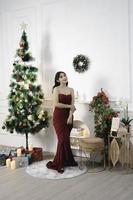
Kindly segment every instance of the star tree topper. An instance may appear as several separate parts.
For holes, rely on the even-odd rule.
[[[24,22],[23,21],[21,25],[20,25],[22,30],[25,31],[27,28],[27,24]]]

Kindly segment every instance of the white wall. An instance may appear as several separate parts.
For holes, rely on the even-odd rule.
[[[102,87],[108,94],[111,100],[115,100],[121,97],[128,99],[130,108],[130,111],[133,111],[133,69],[132,71],[133,56],[132,52],[133,48],[133,2],[130,0],[37,0],[22,0],[24,1],[16,0],[12,1],[8,0],[0,0],[0,74],[0,122],[1,124],[7,112],[7,103],[6,98],[9,92],[9,82],[13,67],[12,64],[14,60],[15,53],[21,36],[20,24],[24,21],[28,24],[27,33],[31,51],[36,59],[36,65],[39,69],[39,73],[38,77],[43,87],[46,98],[51,98],[51,89],[56,71],[61,70],[67,73],[69,80],[69,85],[79,92],[82,101],[90,101],[91,97]],[[73,58],[78,54],[85,54],[90,58],[91,62],[89,70],[82,74],[80,74],[74,71],[72,64]],[[93,132],[93,128],[92,117],[88,111],[88,104],[77,104],[78,109],[74,117],[79,118],[86,122]],[[53,151],[54,147],[54,143],[52,141],[53,131],[51,128],[49,136],[39,136],[31,137],[37,145],[43,145],[49,150]],[[9,134],[10,140],[14,137],[16,144],[22,144],[21,136],[12,136]],[[3,130],[0,130],[0,139],[2,143],[7,143]],[[34,137],[38,137],[36,141]]]

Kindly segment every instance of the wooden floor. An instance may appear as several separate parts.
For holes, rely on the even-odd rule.
[[[118,172],[114,171],[112,172],[108,170],[96,173],[87,173],[74,178],[69,179],[57,180],[51,180],[41,179],[35,178],[29,175],[25,172],[25,168],[21,168],[14,170],[9,169],[5,167],[0,167],[0,200],[133,200],[133,174],[122,174]]]

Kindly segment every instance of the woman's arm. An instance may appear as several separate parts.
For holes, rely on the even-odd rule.
[[[72,88],[71,93],[72,97],[71,108],[69,112],[69,116],[67,120],[67,124],[72,124],[73,118],[73,114],[76,109],[74,103],[74,91]]]
[[[59,97],[59,92],[57,87],[55,87],[53,91],[53,107],[66,108],[71,108],[72,106],[68,104],[59,103],[59,99],[58,95]]]
[[[72,113],[75,112],[76,109],[74,103],[75,103],[74,100],[74,91],[71,87],[71,94],[72,98],[71,105],[71,110],[70,110]]]

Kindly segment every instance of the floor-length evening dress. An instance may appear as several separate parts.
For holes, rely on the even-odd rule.
[[[56,154],[53,161],[49,161],[46,166],[47,166],[47,168],[56,170],[59,172],[63,173],[64,171],[64,167],[69,166],[77,166],[77,164],[74,159],[70,146],[70,133],[72,128],[72,124],[67,124],[67,121],[69,114],[70,109],[66,108],[61,108],[55,107],[53,115],[53,124],[57,135],[58,141]],[[59,94],[59,102],[65,104],[71,104],[71,100],[72,100],[71,94],[66,95],[64,94]]]

